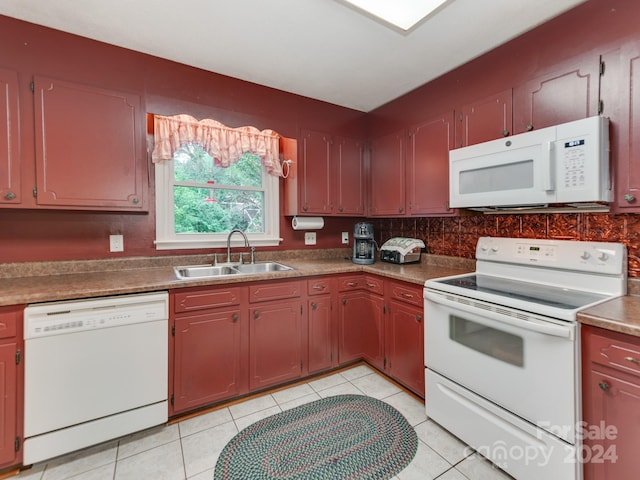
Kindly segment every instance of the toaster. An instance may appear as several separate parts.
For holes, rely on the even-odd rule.
[[[419,262],[422,249],[426,246],[422,240],[413,238],[394,237],[385,242],[380,249],[380,260],[383,261],[398,264],[402,264]]]

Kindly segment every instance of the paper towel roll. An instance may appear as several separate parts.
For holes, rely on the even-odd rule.
[[[324,221],[323,217],[293,217],[292,222],[292,228],[295,230],[313,230],[322,229],[324,226]]]

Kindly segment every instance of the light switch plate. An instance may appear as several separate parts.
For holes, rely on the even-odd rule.
[[[347,232],[342,232],[342,244],[348,244],[349,242],[349,233]]]
[[[316,232],[305,232],[305,245],[316,245]]]
[[[110,244],[110,252],[120,252],[124,251],[123,235],[111,235],[109,236]]]

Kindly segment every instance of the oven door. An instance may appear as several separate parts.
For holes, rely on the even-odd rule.
[[[425,289],[425,363],[428,368],[515,414],[571,443],[575,443],[575,427],[577,419],[576,384],[576,323],[559,321],[484,302]]]

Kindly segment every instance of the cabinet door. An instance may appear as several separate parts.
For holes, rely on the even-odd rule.
[[[308,300],[308,371],[310,374],[329,369],[335,365],[334,358],[334,324],[332,312],[332,304],[330,295],[318,295]]]
[[[475,144],[507,136],[512,133],[512,90],[510,89],[462,107],[460,117],[461,122],[460,137],[458,144],[461,147]]]
[[[453,148],[454,134],[454,122],[453,111],[438,116],[410,129],[407,156],[406,175],[408,202],[408,214],[415,215],[450,214],[454,213],[449,209],[449,150]]]
[[[404,132],[398,132],[371,140],[370,164],[369,215],[373,217],[396,217],[405,215],[405,167],[404,163],[405,137]]]
[[[300,213],[313,214],[327,214],[332,212],[331,197],[331,180],[330,161],[331,139],[329,135],[321,132],[303,131],[301,162],[299,176],[301,184],[300,205]]]
[[[613,170],[616,176],[615,181],[615,206],[619,211],[632,212],[640,211],[640,165],[638,161],[640,156],[640,101],[640,43],[633,43],[602,57],[606,68],[602,81],[602,97],[605,115],[617,120],[610,132],[611,136],[611,157],[615,163]]]
[[[175,354],[174,389],[174,412],[189,410],[245,393],[246,385],[243,386],[242,376],[246,370],[246,346],[244,353],[241,339],[243,318],[239,307],[234,308],[205,310],[195,314],[183,314],[176,317],[175,324]]]
[[[394,300],[390,300],[390,312],[387,318],[386,339],[386,369],[389,375],[410,389],[415,393],[424,398],[424,348],[423,309]]]
[[[355,291],[342,294],[338,305],[339,313],[338,317],[339,329],[339,348],[338,355],[340,364],[363,359],[382,370],[384,362],[384,349],[383,340],[384,336],[383,309],[383,299],[364,291]]]
[[[17,462],[17,453],[15,447],[15,443],[17,435],[17,376],[16,353],[17,347],[16,343],[11,342],[0,344],[0,374],[0,410],[2,414],[0,417],[1,424],[0,447],[0,465],[11,465]]]
[[[21,200],[20,171],[20,140],[18,124],[19,117],[18,106],[18,80],[17,73],[9,70],[0,69],[0,206],[8,205],[9,206],[19,204]]]
[[[333,169],[336,173],[337,178],[333,180],[335,195],[335,204],[334,213],[338,215],[350,216],[357,215],[364,215],[365,206],[364,199],[364,168],[363,143],[357,140],[346,138],[336,137],[333,142],[332,157]]]
[[[514,89],[513,109],[514,133],[520,133],[534,129],[538,129],[558,124],[589,117],[598,114],[599,76],[600,66],[599,57],[592,57],[579,64],[572,64],[559,69],[555,72],[534,79]]]
[[[297,299],[292,301],[268,302],[258,305],[254,305],[249,311],[249,356],[250,360],[249,375],[249,386],[251,390],[260,389],[300,377],[302,373],[302,303]]]
[[[34,81],[35,87],[35,110],[37,198],[37,205],[64,208],[144,211],[147,207],[144,189],[147,185],[146,174],[146,159],[143,146],[144,139],[140,97],[136,95],[91,87],[49,78],[36,77]]]
[[[588,399],[585,403],[584,419],[587,429],[593,428],[593,438],[587,438],[582,453],[584,464],[584,480],[614,480],[636,478],[640,469],[640,410],[640,382],[636,379],[593,364],[588,374],[588,390],[584,389]]]

